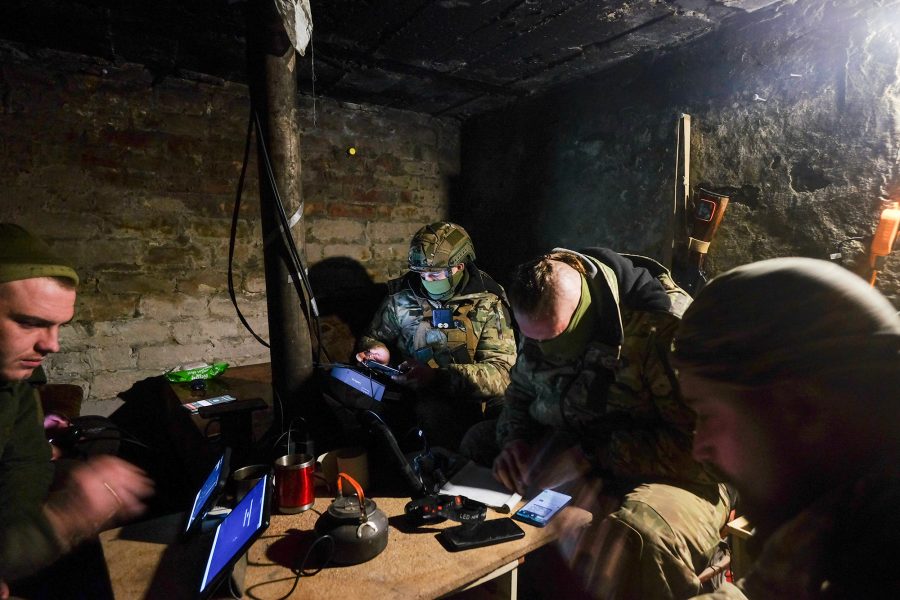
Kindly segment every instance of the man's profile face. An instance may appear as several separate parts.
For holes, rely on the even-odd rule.
[[[40,277],[9,282],[0,284],[0,381],[15,381],[28,378],[46,356],[59,350],[59,327],[73,318],[76,293],[74,289],[68,289],[52,278]]]
[[[796,445],[778,416],[778,411],[771,409],[772,400],[761,391],[741,390],[723,383],[699,377],[687,369],[679,372],[680,386],[685,400],[696,413],[693,453],[695,460],[711,466],[718,476],[734,484],[741,493],[749,511],[769,510],[782,504],[792,495],[792,487],[797,484],[797,465],[794,459]]]

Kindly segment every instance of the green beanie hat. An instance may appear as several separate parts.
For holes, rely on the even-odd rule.
[[[7,223],[0,223],[0,283],[40,277],[60,277],[70,279],[76,286],[80,281],[74,268],[66,264],[62,259],[55,255],[47,244],[18,225]]]

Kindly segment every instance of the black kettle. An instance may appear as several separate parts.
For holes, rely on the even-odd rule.
[[[314,529],[318,537],[327,536],[332,539],[334,548],[331,560],[336,564],[349,565],[363,563],[375,557],[385,549],[388,539],[388,518],[371,499],[365,498],[361,486],[350,476],[342,472],[337,477],[338,495],[316,522]],[[342,479],[346,479],[355,489],[357,496],[343,496],[342,491]]]

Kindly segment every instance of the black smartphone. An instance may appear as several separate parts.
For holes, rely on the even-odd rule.
[[[439,536],[446,547],[452,551],[458,551],[486,546],[522,538],[526,534],[519,526],[509,518],[498,518],[484,521],[476,525],[462,525],[443,530]]]
[[[402,375],[402,372],[399,370],[384,364],[371,360],[365,360],[361,362],[364,366],[368,368],[389,376],[397,376]]]
[[[555,514],[571,501],[571,496],[547,489],[543,491],[515,513],[512,518],[540,527],[544,527]]]

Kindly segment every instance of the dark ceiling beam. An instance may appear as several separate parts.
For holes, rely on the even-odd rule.
[[[593,0],[579,0],[548,16],[522,31],[517,31],[508,37],[484,52],[467,60],[464,66],[468,68],[479,63],[484,57],[495,55],[498,50],[510,44],[519,39],[551,24],[557,19],[580,7],[582,5]],[[489,24],[485,25],[492,28],[504,19],[516,8],[523,3],[519,3],[515,7],[511,7],[499,15]],[[456,72],[460,67],[450,72]]]
[[[676,13],[670,12],[652,19],[597,42],[581,46],[579,51],[572,54],[547,63],[540,68],[524,74],[509,83],[526,83],[532,79],[546,72],[555,70],[562,65],[584,57],[586,51],[590,50],[599,49],[609,45],[636,32],[653,26],[660,22],[670,18]],[[584,76],[589,76],[594,73],[588,73]]]
[[[326,60],[351,72],[372,68],[435,82],[469,92],[484,94],[495,94],[507,96],[522,96],[527,95],[527,91],[512,90],[505,86],[451,75],[438,71],[432,70],[391,59],[377,58],[344,49],[337,46],[328,45],[323,48],[321,43],[316,47],[317,60]],[[356,67],[351,69],[348,63]]]
[[[409,16],[398,25],[391,30],[383,33],[374,45],[369,49],[372,54],[378,53],[383,47],[387,43],[405,29],[426,10],[433,0],[422,0],[417,8],[411,12]]]

